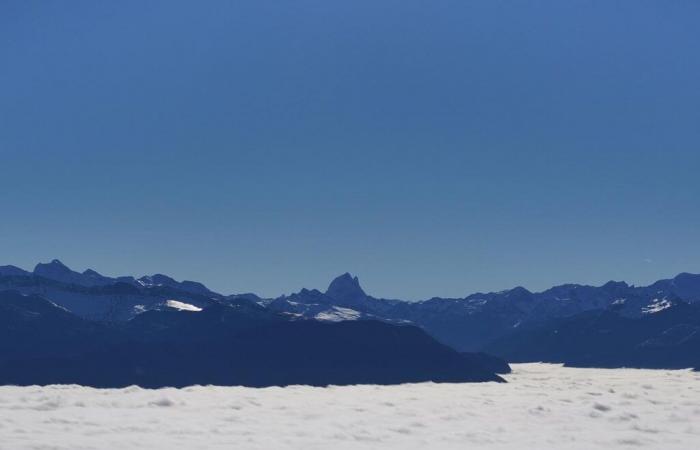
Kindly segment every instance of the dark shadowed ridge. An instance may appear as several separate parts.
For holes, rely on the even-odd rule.
[[[492,370],[437,342],[417,327],[393,325],[376,321],[362,321],[331,323],[292,320],[253,303],[241,300],[235,305],[214,304],[198,312],[168,310],[144,312],[128,322],[116,323],[94,322],[82,319],[38,296],[25,296],[13,290],[0,293],[0,383],[21,385],[42,384],[77,384],[99,387],[121,387],[135,384],[146,387],[181,386],[200,384],[261,386],[300,384],[314,385],[345,384],[392,384],[412,382],[469,382],[502,381]]]

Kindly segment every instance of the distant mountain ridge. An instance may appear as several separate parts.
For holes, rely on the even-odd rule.
[[[71,284],[85,287],[102,286],[121,283],[151,287],[165,286],[196,294],[206,295],[212,292],[201,283],[190,281],[177,282],[172,278],[162,274],[145,275],[137,279],[132,276],[124,276],[113,278],[105,276],[92,269],[88,269],[81,273],[70,269],[57,258],[48,263],[38,263],[31,273],[13,266],[0,266],[0,276],[6,275],[25,276],[33,275],[67,284]]]
[[[535,293],[521,287],[498,292],[472,294],[462,298],[433,298],[416,302],[376,298],[364,292],[357,277],[347,272],[332,280],[326,290],[308,289],[275,298],[262,298],[252,293],[228,295],[213,292],[200,283],[189,281],[180,282],[161,274],[142,277],[106,277],[91,269],[81,273],[70,270],[57,259],[47,264],[39,264],[33,273],[11,266],[0,267],[0,289],[15,289],[26,294],[39,294],[85,318],[110,321],[123,321],[149,310],[167,309],[167,300],[174,300],[204,309],[213,303],[234,304],[243,301],[260,305],[271,311],[299,320],[338,321],[373,319],[398,324],[410,323],[419,326],[441,342],[461,351],[479,351],[491,342],[519,330],[536,328],[554,319],[570,317],[589,311],[604,310],[613,307],[621,317],[637,319],[668,303],[680,301],[690,304],[700,303],[700,275],[682,273],[671,279],[660,280],[648,286],[638,287],[619,281],[611,281],[601,286],[566,284]]]
[[[506,358],[509,362],[540,361],[564,363],[571,366],[590,367],[634,367],[675,369],[692,368],[700,369],[700,305],[676,301],[659,301],[655,307],[650,307],[641,318],[624,317],[616,307],[600,310],[587,311],[570,317],[553,319],[537,327],[519,330],[495,340],[485,347],[485,351]]]
[[[122,321],[127,320],[144,311],[164,308],[168,300],[182,300],[197,307],[205,307],[210,305],[213,299],[221,299],[225,296],[212,292],[200,283],[189,281],[179,282],[165,275],[157,274],[136,278],[132,276],[107,277],[92,269],[88,269],[81,273],[70,269],[57,258],[48,263],[38,263],[32,273],[14,266],[0,266],[0,289],[15,290],[28,295],[40,295],[60,305],[81,317],[93,320],[114,321]]]
[[[378,299],[364,293],[356,277],[344,274],[332,281],[326,292],[304,289],[297,293],[260,302],[272,310],[308,319],[333,317],[338,308],[343,308],[343,314],[353,313],[358,317],[376,318],[396,323],[413,323],[423,328],[439,340],[461,351],[477,351],[493,340],[508,334],[519,328],[536,327],[554,318],[569,317],[586,311],[606,309],[614,305],[621,315],[631,318],[640,318],[648,310],[661,302],[680,300],[689,303],[700,303],[700,276],[684,273],[672,279],[658,281],[647,287],[636,287],[623,282],[611,281],[599,287],[571,284],[557,286],[538,293],[533,293],[521,287],[495,293],[476,293],[463,298],[433,298],[418,302]]]

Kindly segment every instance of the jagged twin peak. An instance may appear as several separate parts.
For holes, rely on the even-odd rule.
[[[105,286],[120,282],[147,287],[155,287],[162,286],[174,288],[195,294],[209,295],[213,293],[201,283],[190,281],[179,282],[167,276],[160,274],[145,276],[137,280],[130,276],[125,276],[114,278],[104,276],[92,269],[88,269],[81,273],[72,270],[59,260],[55,259],[48,263],[40,263],[36,265],[33,274],[48,279],[63,283],[89,287],[96,286]],[[27,276],[32,274],[14,266],[1,266],[0,271],[0,276]]]
[[[63,275],[78,272],[74,272],[65,265],[58,259],[54,259],[49,263],[39,263],[35,266],[34,273],[41,276],[48,275]]]
[[[114,282],[111,278],[105,277],[93,270],[89,269],[82,273],[77,272],[72,270],[65,265],[58,259],[54,259],[49,263],[41,263],[37,264],[33,272],[36,275],[49,279],[65,283],[86,286],[96,286],[109,284]]]
[[[335,300],[344,304],[355,304],[366,300],[367,296],[361,287],[358,278],[348,273],[344,273],[344,274],[334,279],[330,284],[326,292],[327,296]]]

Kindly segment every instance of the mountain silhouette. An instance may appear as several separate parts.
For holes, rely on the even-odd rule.
[[[399,326],[377,321],[349,321],[338,323],[314,321],[296,321],[255,304],[243,301],[236,305],[215,304],[199,311],[151,310],[125,322],[113,323],[88,321],[38,296],[25,296],[15,291],[2,291],[0,297],[0,384],[30,385],[35,384],[77,384],[99,387],[121,387],[135,384],[146,387],[181,386],[200,384],[263,386],[298,384],[318,385],[367,383],[372,384],[392,384],[412,382],[468,382],[503,381],[490,366],[441,344],[415,326]]]

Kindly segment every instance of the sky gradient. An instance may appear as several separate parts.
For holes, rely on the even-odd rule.
[[[258,1],[1,2],[0,10],[0,263],[32,268],[36,262],[58,258],[76,270],[93,268],[107,275],[166,273],[177,279],[195,279],[222,293],[253,292],[269,296],[310,288],[325,288],[332,277],[348,270],[357,275],[368,293],[384,297],[417,299],[523,286],[535,291],[564,282],[600,284],[612,278],[641,285],[683,271],[700,273],[700,3],[695,1],[328,1],[264,2]]]

